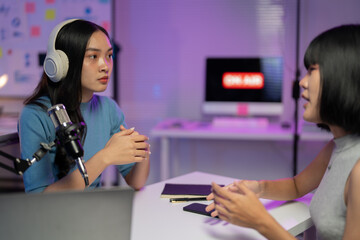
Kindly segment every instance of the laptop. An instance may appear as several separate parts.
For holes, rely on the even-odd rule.
[[[116,188],[114,189],[99,189],[88,191],[77,191],[50,193],[39,193],[33,194],[17,193],[0,195],[0,239],[9,240],[16,239],[57,240],[72,239],[77,240],[126,239],[130,239],[131,229],[131,220],[134,191],[129,188]]]

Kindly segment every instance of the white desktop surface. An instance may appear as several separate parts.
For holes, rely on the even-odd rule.
[[[183,211],[183,207],[194,202],[178,203],[170,203],[168,198],[160,198],[160,195],[166,183],[208,184],[213,181],[225,185],[232,183],[235,179],[201,172],[194,172],[147,186],[135,194],[133,209],[132,229],[131,240],[154,239],[160,240],[163,239],[179,240],[190,239],[219,239],[223,240],[238,239],[243,239],[247,240],[256,239],[266,239],[255,230],[232,225],[221,220],[193,213]],[[295,236],[312,226],[312,222],[310,216],[308,208],[312,195],[310,194],[298,200],[289,202],[260,199],[276,220],[286,229]],[[209,204],[210,202],[203,201],[202,203]]]

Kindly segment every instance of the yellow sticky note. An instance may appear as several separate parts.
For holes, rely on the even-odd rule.
[[[0,49],[0,58],[2,58],[3,52],[1,46]]]
[[[55,18],[55,9],[47,9],[45,13],[45,19],[48,20],[54,20]]]

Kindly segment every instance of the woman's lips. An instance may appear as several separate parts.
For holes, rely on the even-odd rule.
[[[302,99],[306,101],[303,105],[304,108],[306,108],[306,107],[309,103],[309,99],[303,95],[302,96],[301,95]]]
[[[100,82],[105,84],[106,83],[108,82],[108,77],[104,77],[99,79]]]

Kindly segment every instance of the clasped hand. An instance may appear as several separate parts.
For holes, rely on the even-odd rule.
[[[206,207],[207,212],[214,211],[210,214],[214,217],[217,216],[221,219],[236,225],[253,228],[256,228],[260,226],[263,217],[267,212],[265,208],[258,198],[261,191],[259,181],[247,181],[237,181],[225,187],[221,187],[215,183],[212,183],[212,193],[208,195],[207,200],[213,200],[215,201]]]
[[[126,164],[134,162],[141,162],[149,158],[150,150],[150,145],[147,143],[148,137],[144,135],[139,134],[134,128],[127,129],[121,125],[120,128],[121,131],[113,135],[107,143],[104,148],[105,153],[104,153],[106,161],[110,166],[112,164],[117,165]]]

